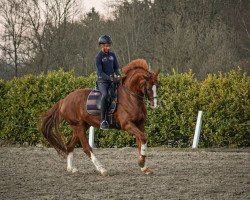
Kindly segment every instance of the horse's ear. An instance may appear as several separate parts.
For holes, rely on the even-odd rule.
[[[156,77],[159,75],[160,71],[159,67],[155,72],[156,73],[154,73]]]

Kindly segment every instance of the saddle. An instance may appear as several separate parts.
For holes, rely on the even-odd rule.
[[[87,112],[91,115],[96,115],[94,116],[100,115],[100,110],[101,106],[100,104],[101,96],[101,92],[99,90],[95,89],[93,89],[89,94],[87,99],[86,108]],[[116,108],[117,101],[117,97],[115,98],[109,98],[108,105],[108,114],[113,114],[115,112]]]
[[[108,103],[107,108],[108,106],[107,115],[107,119],[109,123],[112,128],[120,128],[118,124],[115,121],[113,114],[115,113],[117,106],[118,102],[118,98],[117,91],[118,85],[114,83],[113,83],[109,89],[108,93],[109,93]],[[87,112],[91,115],[97,116],[100,115],[101,101],[101,93],[98,89],[94,89],[89,93],[86,104],[86,108]]]

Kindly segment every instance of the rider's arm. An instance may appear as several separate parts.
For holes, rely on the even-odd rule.
[[[104,80],[111,80],[111,79],[108,75],[103,72],[102,63],[101,57],[98,55],[96,57],[96,65],[98,78],[102,78]]]
[[[115,53],[114,55],[114,71],[117,76],[121,76],[121,75],[118,63]]]

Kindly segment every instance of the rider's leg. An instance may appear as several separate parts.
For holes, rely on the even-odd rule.
[[[106,99],[102,94],[101,99],[101,103],[100,101],[101,107],[100,111],[101,109],[101,121],[106,120],[107,105],[107,103]]]
[[[101,121],[100,128],[104,130],[107,129],[108,129],[109,125],[107,121],[107,106],[108,92],[109,84],[104,82],[99,82],[98,85],[99,89],[102,94],[101,101]]]

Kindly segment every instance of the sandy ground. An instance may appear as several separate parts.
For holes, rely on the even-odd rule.
[[[154,175],[145,175],[141,173],[140,169],[137,165],[137,149],[133,148],[109,149],[95,149],[94,151],[96,156],[108,170],[109,175],[105,177],[101,176],[95,169],[93,164],[83,153],[81,149],[75,149],[75,165],[79,171],[74,174],[66,172],[66,161],[57,155],[54,149],[50,148],[24,147],[19,148],[13,147],[0,147],[0,200],[11,199],[35,200],[54,199],[89,199],[94,200],[119,199],[146,199],[150,200],[161,199],[220,199],[245,200],[250,199],[250,153],[249,149],[242,150],[201,149],[197,150],[158,148],[149,148],[148,164],[154,171]]]

